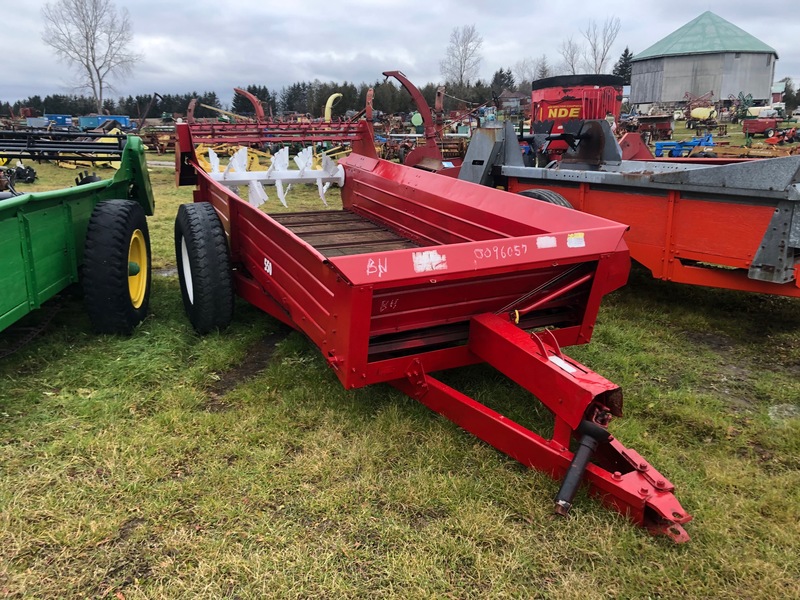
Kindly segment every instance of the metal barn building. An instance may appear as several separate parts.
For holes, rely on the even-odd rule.
[[[674,103],[684,101],[687,92],[695,96],[701,96],[713,91],[715,101],[725,100],[740,93],[749,94],[756,100],[769,100],[778,53],[771,47],[729,22],[708,11],[632,58],[631,104]]]

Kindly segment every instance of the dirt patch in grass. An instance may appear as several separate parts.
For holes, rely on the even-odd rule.
[[[228,370],[218,374],[219,378],[207,391],[208,401],[205,405],[205,409],[210,412],[223,412],[229,409],[229,405],[224,400],[225,395],[240,384],[256,375],[267,368],[278,344],[292,332],[290,328],[282,328],[276,332],[268,334],[247,350],[246,357],[239,364]]]
[[[720,363],[717,380],[710,386],[720,395],[731,410],[736,411],[753,409],[755,405],[755,394],[751,380],[752,374],[751,369],[744,364]]]
[[[139,517],[135,517],[128,520],[121,525],[119,529],[118,540],[125,540],[129,538],[135,529],[145,524],[145,520]]]
[[[695,344],[714,353],[717,357],[714,368],[714,372],[709,375],[705,384],[699,385],[701,389],[710,390],[723,399],[726,405],[734,412],[750,410],[754,408],[754,401],[755,393],[753,387],[755,368],[748,360],[739,358],[741,354],[738,342],[724,333],[708,331],[694,331],[684,330],[684,334],[690,343]]]
[[[702,331],[691,331],[687,330],[683,332],[689,342],[697,344],[705,347],[716,352],[721,352],[730,351],[735,345],[735,341],[728,336],[720,332]]]
[[[741,458],[753,460],[757,461],[760,469],[766,474],[776,475],[800,469],[800,460],[791,455],[776,452],[755,441],[749,441],[747,447],[737,451],[737,455]]]
[[[106,597],[117,598],[124,597],[120,591],[128,586],[134,585],[140,580],[148,578],[152,573],[152,563],[151,558],[159,545],[153,540],[143,540],[136,543],[132,543],[121,552],[113,557],[113,562],[107,569],[103,576],[101,581],[96,590],[99,597]]]
[[[800,405],[786,403],[770,406],[768,413],[771,420],[778,422],[783,422],[792,419],[800,418]]]

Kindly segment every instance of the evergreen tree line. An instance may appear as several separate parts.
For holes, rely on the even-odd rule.
[[[339,93],[343,96],[333,102],[332,117],[342,117],[349,111],[359,111],[365,107],[368,90],[373,89],[373,108],[386,114],[411,113],[417,109],[410,95],[401,85],[390,79],[386,81],[379,80],[370,85],[366,83],[357,84],[349,82],[339,83],[332,81],[323,83],[318,81],[295,83],[278,91],[271,92],[266,86],[251,85],[243,88],[261,100],[267,114],[301,113],[318,117],[323,115],[327,101],[331,95]],[[444,106],[445,111],[466,110],[491,102],[494,96],[502,91],[479,80],[473,84],[460,85],[446,84]],[[233,99],[231,111],[237,114],[252,115],[254,111],[249,101],[237,93]],[[418,88],[429,107],[434,107],[439,84],[428,83]]]
[[[412,112],[417,109],[406,90],[391,79],[377,81],[370,85],[366,83],[312,81],[295,83],[280,89],[271,89],[264,85],[254,84],[240,87],[260,99],[266,115],[278,116],[287,113],[299,113],[321,118],[329,97],[337,92],[343,95],[332,106],[332,117],[343,117],[347,111],[359,111],[365,106],[368,89],[373,88],[373,108],[387,114]],[[147,118],[156,118],[162,115],[185,115],[191,99],[196,98],[195,116],[201,118],[218,116],[219,112],[200,106],[204,104],[246,116],[252,116],[255,112],[250,100],[236,93],[230,106],[224,106],[215,92],[192,93],[159,95],[152,104]],[[89,115],[95,112],[93,100],[87,96],[52,94],[44,97],[36,95],[12,103],[6,102],[0,103],[0,116],[18,115],[23,107],[32,109],[36,115],[49,114]],[[446,85],[445,110],[464,110],[488,103],[505,88],[516,89],[510,71],[501,71],[508,76],[502,80],[505,85],[489,84],[479,81],[460,86],[454,84]],[[152,94],[105,99],[103,104],[105,113],[116,115],[127,115],[134,119],[140,118],[153,99]],[[419,88],[430,107],[434,106],[438,84],[429,83]]]
[[[11,103],[5,102],[0,105],[0,115],[7,116],[11,114],[19,115],[22,108],[31,108],[36,115],[51,114],[66,114],[76,116],[96,113],[94,99],[85,96],[52,94],[43,97],[36,95]],[[148,114],[149,118],[159,117],[164,113],[171,114],[185,114],[191,99],[196,97],[199,103],[221,108],[220,101],[215,92],[191,93],[182,94],[166,94],[157,99],[152,105]],[[103,104],[105,113],[113,115],[125,115],[135,118],[141,117],[153,98],[152,95],[127,96],[116,99],[106,99]],[[194,116],[203,117],[216,116],[216,112],[197,105]]]

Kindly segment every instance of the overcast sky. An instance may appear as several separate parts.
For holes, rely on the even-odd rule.
[[[581,33],[593,19],[600,27],[608,17],[620,17],[621,29],[611,53],[609,71],[627,45],[635,55],[709,9],[777,50],[776,80],[788,76],[800,82],[800,6],[796,0],[701,2],[642,0],[636,2],[612,0],[493,2],[470,0],[406,0],[398,3],[379,0],[280,0],[194,0],[186,3],[169,0],[116,0],[117,8],[127,7],[131,15],[135,49],[143,58],[129,79],[116,82],[111,97],[142,94],[216,91],[224,105],[231,101],[233,86],[266,85],[272,92],[297,81],[376,82],[386,70],[402,70],[416,85],[441,81],[439,69],[453,27],[474,24],[483,41],[480,78],[488,80],[498,68],[512,68],[521,59],[546,54],[551,65],[559,61],[558,48],[569,36],[582,43]],[[3,36],[4,56],[0,100],[13,102],[34,95],[74,93],[66,65],[59,63],[41,39],[43,28],[41,12],[46,0],[29,0],[5,6]]]

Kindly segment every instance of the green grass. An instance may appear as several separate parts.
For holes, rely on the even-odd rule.
[[[693,541],[682,547],[648,535],[581,492],[569,519],[554,519],[550,508],[559,483],[522,467],[387,385],[346,392],[310,342],[241,301],[232,326],[225,332],[198,338],[183,314],[175,267],[171,225],[178,205],[191,199],[191,189],[174,187],[172,170],[155,168],[150,172],[156,192],[156,215],[149,221],[156,267],[150,315],[131,338],[92,335],[79,297],[66,295],[45,334],[0,363],[0,598],[383,598],[800,598],[800,380],[800,314],[796,300],[666,284],[635,268],[628,286],[605,299],[592,343],[567,352],[625,388],[625,417],[612,423],[613,432],[670,478],[684,507],[696,517],[687,527]],[[537,402],[483,365],[447,373],[447,381],[523,420],[535,424],[548,422]],[[291,209],[321,207],[312,189],[289,194]],[[37,164],[41,187],[62,182],[62,169]]]

